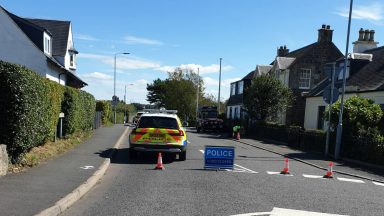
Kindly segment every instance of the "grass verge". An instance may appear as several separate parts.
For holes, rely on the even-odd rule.
[[[24,155],[20,163],[16,164],[10,164],[8,171],[10,173],[15,173],[23,171],[28,168],[36,166],[42,162],[52,159],[63,153],[64,153],[90,138],[94,131],[87,131],[85,132],[79,132],[69,136],[63,139],[57,139],[56,142],[50,141],[47,142],[43,145],[36,147],[32,148],[29,152]]]

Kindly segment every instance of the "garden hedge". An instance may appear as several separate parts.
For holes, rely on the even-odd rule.
[[[66,118],[63,120],[70,119],[63,128],[70,128],[69,132],[87,129],[92,127],[95,109],[95,100],[93,96],[86,92],[69,87],[65,87],[42,77],[35,72],[25,67],[2,61],[0,61],[0,89],[1,93],[0,98],[0,143],[7,145],[7,150],[13,163],[17,162],[22,154],[34,147],[43,144],[49,139],[54,137],[59,119],[58,117],[60,112],[66,112]],[[72,102],[76,100],[76,104]]]

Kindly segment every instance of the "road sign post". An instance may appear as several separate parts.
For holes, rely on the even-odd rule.
[[[204,168],[207,169],[233,169],[234,163],[235,151],[235,147],[227,146],[205,146],[204,157]]]

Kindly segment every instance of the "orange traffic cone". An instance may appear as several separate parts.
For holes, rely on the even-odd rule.
[[[289,162],[288,158],[285,158],[285,166],[281,172],[279,173],[282,174],[286,175],[290,174],[289,169]]]
[[[159,151],[158,156],[157,164],[155,168],[157,170],[163,170],[166,168],[163,166],[162,157],[161,151],[160,153]]]
[[[328,169],[326,173],[323,177],[326,178],[333,178],[333,162],[331,161],[328,166]]]
[[[237,132],[236,136],[236,140],[240,140],[240,132]]]

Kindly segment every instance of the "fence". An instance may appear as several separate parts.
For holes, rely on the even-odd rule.
[[[95,129],[99,128],[102,124],[102,113],[101,111],[97,111],[95,114],[94,122],[93,125],[93,129]]]
[[[326,134],[324,131],[314,130],[309,130],[305,131],[299,127],[290,127],[282,125],[270,124],[265,124],[261,125],[254,125],[248,128],[246,132],[248,136],[261,139],[268,139],[281,142],[285,142],[288,146],[305,151],[324,153],[326,140]],[[341,155],[344,157],[376,164],[384,165],[384,138],[360,137],[355,136],[351,137],[342,136]],[[331,132],[329,146],[329,154],[333,156],[335,147],[335,134]]]

